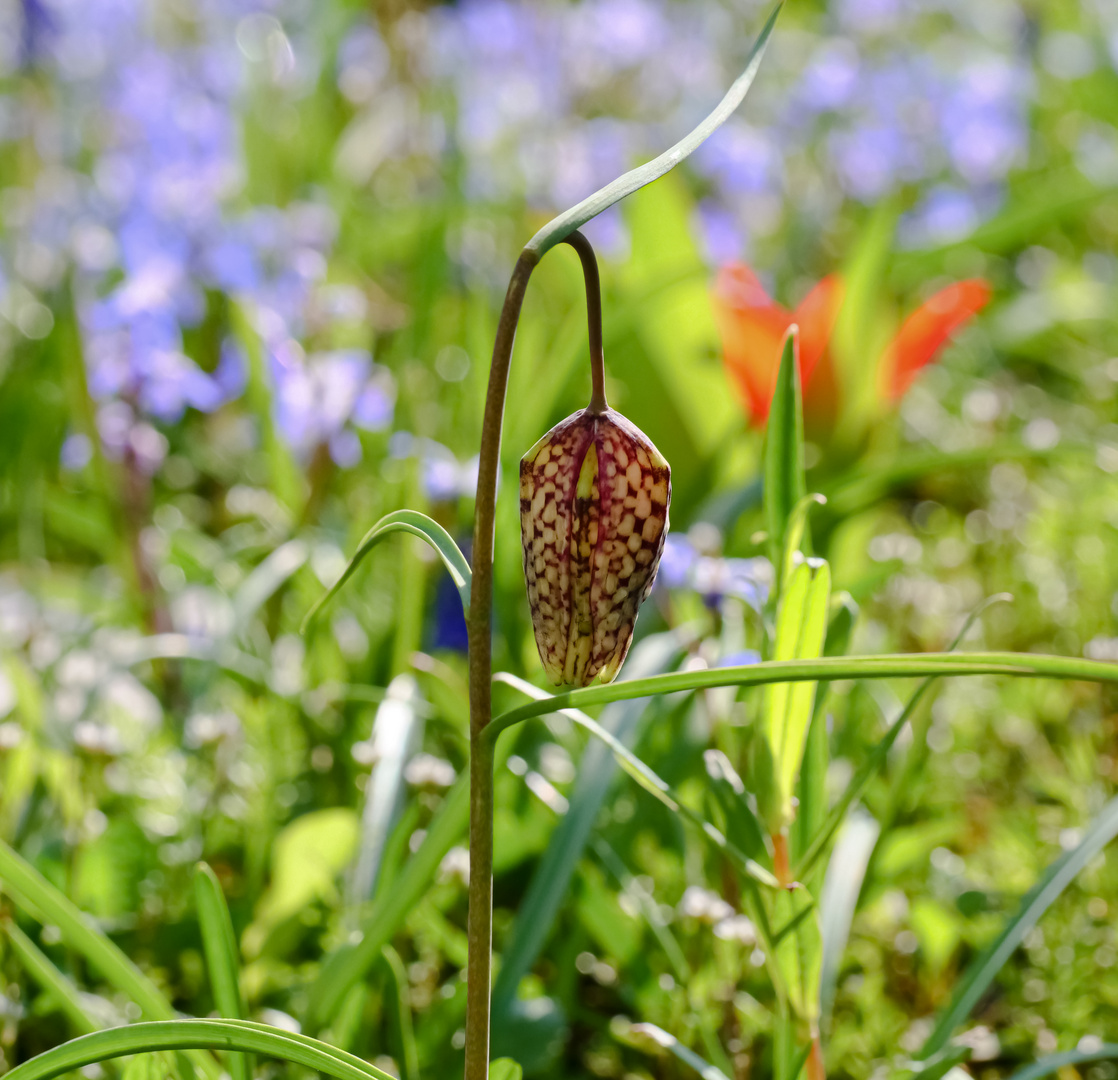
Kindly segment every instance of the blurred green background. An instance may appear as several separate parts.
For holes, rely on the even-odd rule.
[[[190,878],[197,859],[213,865],[232,908],[248,1016],[324,1037],[410,1079],[460,1068],[465,995],[465,828],[430,829],[466,760],[465,629],[451,581],[411,537],[380,547],[314,634],[301,638],[299,624],[377,517],[405,505],[426,511],[468,545],[481,411],[497,313],[518,248],[549,217],[670,144],[711,108],[740,69],[765,12],[752,0],[464,0],[456,4],[279,0],[9,0],[0,6],[0,837],[91,916],[186,1014],[213,1010]],[[808,488],[828,494],[813,539],[857,608],[853,652],[942,650],[983,597],[1014,594],[985,615],[967,645],[1118,660],[1118,322],[1118,8],[1107,0],[843,0],[791,2],[782,15],[757,82],[739,113],[689,163],[586,228],[602,260],[609,399],[656,443],[673,467],[672,532],[630,669],[746,662],[762,648],[768,565],[757,481],[764,435],[724,354],[724,334],[753,315],[719,307],[719,272],[748,265],[766,294],[790,310],[828,273],[846,286],[816,390],[833,415],[808,433]],[[542,1076],[683,1077],[686,1066],[630,1032],[629,1023],[657,1023],[736,1079],[768,1075],[771,989],[726,867],[566,720],[519,728],[498,771],[495,872],[496,1044]],[[856,814],[865,874],[825,1025],[829,1073],[857,1078],[902,1075],[961,971],[1059,851],[1072,848],[1118,785],[1114,696],[1083,685],[982,678],[941,684],[902,736]],[[971,1016],[972,1074],[1000,1078],[1037,1055],[1118,1040],[1118,863],[1100,854],[1032,931]],[[589,395],[582,278],[573,252],[558,248],[533,276],[512,366],[497,532],[494,667],[542,682],[524,591],[515,495],[518,457]],[[26,939],[73,982],[91,1024],[121,1024],[140,1015],[125,995],[7,892],[0,899],[0,1072],[77,1032],[74,1018],[28,965]],[[696,806],[708,796],[704,754],[747,755],[754,697],[722,692],[606,709],[606,721]],[[953,282],[979,278],[993,294],[898,399],[881,389],[889,343],[904,318]],[[836,796],[912,691],[904,681],[832,685],[826,702],[830,785]],[[364,920],[389,908],[410,865],[417,893],[384,927],[395,952],[364,969],[327,1016],[314,1004]]]

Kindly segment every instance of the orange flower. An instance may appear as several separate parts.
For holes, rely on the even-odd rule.
[[[769,298],[750,267],[734,262],[721,268],[714,291],[716,317],[721,331],[726,369],[742,396],[752,422],[760,427],[766,421],[775,384],[783,336],[792,322],[799,326],[799,361],[805,420],[810,428],[828,427],[835,419],[839,394],[828,346],[842,303],[845,285],[837,274],[820,280],[792,313]],[[983,280],[973,278],[938,291],[907,318],[881,358],[882,384],[891,400],[899,400],[923,366],[933,361],[954,332],[987,304],[991,287]]]

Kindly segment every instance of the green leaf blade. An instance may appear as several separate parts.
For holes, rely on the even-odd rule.
[[[754,43],[745,69],[713,111],[695,128],[669,149],[651,161],[622,175],[563,213],[539,230],[526,246],[526,250],[542,255],[587,222],[622,199],[666,174],[691,154],[730,117],[744,99],[757,73],[782,3],[777,3]]]
[[[465,614],[469,612],[472,574],[469,564],[451,536],[442,526],[426,515],[413,510],[399,510],[385,516],[373,526],[360,543],[357,550],[339,579],[311,609],[305,618],[301,629],[304,634],[317,620],[322,610],[337,594],[357,570],[364,559],[378,543],[395,532],[409,533],[427,542],[437,553],[450,574],[459,593]]]
[[[80,1034],[89,1034],[102,1028],[84,1009],[77,989],[70,981],[17,925],[14,920],[6,919],[0,922],[12,951],[28,975],[38,983],[40,987],[52,996],[75,1030]]]
[[[1100,1061],[1118,1059],[1118,1043],[1103,1043],[1094,1050],[1076,1050],[1053,1054],[1040,1059],[1013,1074],[1010,1080],[1036,1080],[1053,1075],[1068,1066],[1074,1067]]]
[[[973,653],[884,654],[873,656],[824,657],[813,660],[770,661],[749,665],[674,673],[570,690],[512,709],[492,719],[482,737],[493,742],[508,728],[527,719],[567,708],[584,708],[634,698],[727,686],[761,686],[774,683],[858,679],[995,675],[1048,678],[1113,684],[1118,682],[1118,663],[1041,654],[990,651]]]
[[[253,1052],[304,1066],[342,1080],[393,1080],[388,1074],[343,1051],[313,1039],[261,1024],[225,1019],[185,1019],[148,1022],[98,1032],[77,1038],[45,1052],[18,1066],[6,1074],[9,1080],[46,1080],[103,1061],[134,1054],[170,1050],[220,1049],[230,1051]]]
[[[238,951],[231,917],[217,876],[208,864],[200,861],[196,866],[194,878],[195,899],[214,1001],[220,1014],[227,1019],[244,1019],[244,1006],[240,992]],[[252,1080],[252,1063],[243,1054],[232,1055],[229,1063],[232,1080]]]
[[[764,458],[763,506],[772,565],[779,571],[785,546],[785,535],[794,509],[806,495],[806,486],[803,443],[802,396],[798,366],[798,343],[796,331],[790,330],[783,342],[781,359],[767,425]]]
[[[923,1048],[922,1055],[928,1056],[942,1049],[957,1026],[964,1021],[1006,962],[1041,916],[1093,857],[1118,834],[1118,796],[1106,804],[1078,845],[1057,858],[1023,899],[1017,912],[1007,923],[1000,934],[975,960],[957,986],[950,1005],[941,1015]]]

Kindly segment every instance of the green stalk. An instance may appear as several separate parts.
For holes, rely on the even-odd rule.
[[[501,313],[495,341],[483,419],[473,541],[471,599],[467,620],[470,712],[470,811],[469,834],[470,870],[468,916],[467,1006],[464,1080],[487,1080],[489,1052],[492,924],[493,786],[492,743],[482,737],[492,718],[491,689],[492,668],[491,625],[497,484],[500,464],[500,444],[510,362],[517,324],[529,278],[540,257],[525,249],[515,266]]]
[[[38,1055],[5,1074],[6,1080],[47,1080],[101,1061],[139,1053],[172,1050],[222,1049],[227,1051],[252,1052],[298,1064],[341,1080],[392,1080],[389,1074],[344,1051],[310,1038],[257,1023],[225,1019],[186,1019],[182,1020],[148,1022],[105,1030],[77,1038]]]
[[[467,1006],[464,1080],[487,1080],[489,1061],[492,918],[493,745],[482,736],[492,719],[491,693],[492,671],[491,640],[492,589],[497,485],[500,466],[500,446],[509,370],[516,329],[528,282],[541,255],[525,247],[514,269],[498,324],[483,419],[475,513],[471,585],[468,621],[471,752],[470,830],[469,835],[470,867],[468,925]],[[576,231],[562,237],[579,255],[585,277],[592,380],[591,410],[606,410],[600,283],[594,251],[584,236]]]
[[[469,661],[471,751],[470,876],[468,924],[467,1005],[464,1080],[487,1080],[490,1015],[492,912],[492,738],[483,737],[491,722],[491,626],[496,495],[500,461],[500,442],[513,344],[523,300],[532,271],[546,252],[565,239],[578,251],[586,277],[593,383],[592,409],[605,408],[603,365],[601,361],[601,312],[597,270],[589,244],[577,232],[578,228],[631,193],[666,174],[702,144],[739,107],[755,77],[782,4],[776,3],[754,44],[745,69],[713,111],[696,127],[666,152],[611,182],[544,226],[525,246],[515,266],[503,304],[494,345],[482,427],[472,555],[473,585],[467,618]]]
[[[1008,652],[893,654],[873,656],[825,657],[813,660],[768,661],[751,665],[674,673],[567,691],[517,707],[493,719],[485,731],[485,740],[495,740],[503,731],[525,720],[569,708],[586,708],[626,699],[727,686],[763,685],[784,682],[936,676],[999,675],[1050,678],[1106,683],[1118,683],[1118,663],[1049,655]]]

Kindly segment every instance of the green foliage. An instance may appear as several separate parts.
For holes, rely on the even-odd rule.
[[[550,425],[586,401],[584,297],[575,259],[552,252],[535,273],[518,333],[504,433],[493,619],[496,785],[493,1077],[804,1077],[816,1035],[828,1075],[1032,1080],[1071,1068],[1102,1079],[1118,1051],[1106,1038],[1115,1007],[1116,807],[1115,494],[1114,188],[1083,171],[1110,139],[1111,68],[1068,79],[1036,69],[1032,145],[984,225],[939,246],[913,246],[911,227],[927,191],[908,183],[869,209],[850,198],[825,222],[801,168],[832,136],[831,118],[803,115],[803,149],[782,156],[783,212],[745,194],[750,259],[769,292],[794,304],[824,273],[841,272],[846,294],[827,357],[851,392],[828,443],[805,439],[795,338],[785,340],[767,429],[749,425],[723,366],[705,221],[710,178],[686,167],[620,207],[627,242],[601,248],[609,397],[664,450],[673,467],[672,543],[619,682],[552,695],[540,689],[517,540],[516,459]],[[317,270],[313,311],[283,311],[309,358],[366,349],[395,388],[392,430],[355,432],[361,463],[327,443],[296,450],[285,432],[269,314],[256,298],[216,287],[174,293],[200,320],[183,330],[182,353],[210,373],[225,341],[240,348],[248,384],[243,397],[168,421],[121,397],[167,445],[164,463],[147,473],[100,438],[101,390],[87,384],[85,270],[33,288],[41,251],[16,230],[40,170],[49,189],[113,178],[50,163],[51,124],[9,140],[0,261],[0,991],[4,1016],[0,1069],[34,1080],[105,1062],[126,1080],[312,1071],[347,1079],[459,1075],[466,1006],[468,691],[460,612],[470,605],[471,470],[504,274],[541,219],[516,196],[479,197],[451,106],[445,158],[424,158],[421,122],[395,136],[389,119],[426,116],[432,88],[411,85],[412,45],[445,14],[439,6],[376,9],[388,72],[370,100],[334,85],[351,25],[369,6],[312,4],[316,55],[294,40],[295,88],[268,81],[285,63],[280,35],[254,67],[235,117],[245,145],[245,188],[230,200],[273,218],[320,200],[337,215],[337,244]],[[996,300],[888,416],[880,411],[876,366],[887,328],[947,280],[989,278]],[[788,49],[755,88],[800,116],[788,55],[814,63],[815,8],[784,11]],[[678,146],[536,233],[537,250],[682,159]],[[657,93],[620,77],[582,103],[592,116],[659,108]],[[48,120],[61,87],[48,60],[28,58],[4,94],[29,93]],[[1074,4],[1030,14],[1038,55],[1048,56],[1053,32],[1092,33]],[[751,83],[773,23],[740,42],[746,72],[715,117],[721,119]],[[155,7],[159,34],[192,38],[189,6]],[[50,310],[55,330],[40,340],[19,329],[32,302]],[[372,893],[353,886],[361,851],[379,854]],[[87,464],[60,466],[64,439],[89,437]],[[233,48],[275,31],[269,17],[249,15]],[[355,150],[383,155],[363,180],[345,173]],[[131,279],[123,264],[103,281],[106,305]],[[390,770],[395,797],[373,814],[372,794]],[[927,31],[941,51],[961,22]],[[62,248],[90,238],[69,222]],[[379,544],[400,531],[426,543]]]

